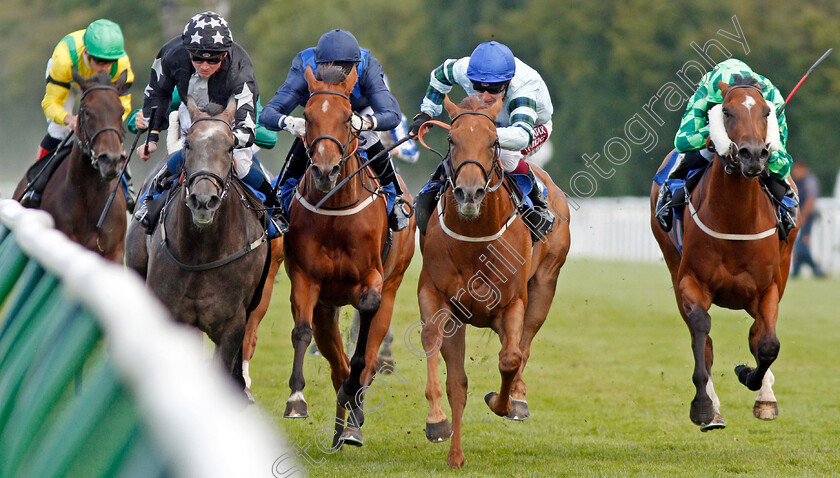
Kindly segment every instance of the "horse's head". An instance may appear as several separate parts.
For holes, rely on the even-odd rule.
[[[709,120],[710,140],[720,157],[729,157],[727,172],[734,172],[734,167],[739,166],[742,174],[749,178],[754,178],[762,174],[767,168],[771,151],[780,149],[780,137],[775,107],[773,103],[764,99],[761,88],[753,78],[736,76],[730,86],[722,82],[718,83],[723,99],[723,103],[712,108],[709,112]]]
[[[191,211],[194,224],[200,228],[212,224],[215,212],[220,206],[227,193],[233,172],[233,152],[235,141],[231,126],[234,119],[236,104],[235,98],[230,99],[226,108],[220,113],[215,115],[200,110],[191,96],[187,98],[187,105],[192,121],[192,125],[184,140],[183,149],[186,204]],[[209,106],[219,108],[218,104]]]
[[[497,101],[491,108],[486,108],[478,97],[472,96],[465,98],[458,107],[446,97],[444,105],[451,118],[451,127],[449,133],[449,167],[454,197],[457,202],[459,213],[468,218],[479,217],[481,204],[485,196],[494,172],[498,166],[499,143],[494,121],[502,107],[502,101]]]
[[[98,171],[103,180],[110,181],[116,177],[125,159],[123,144],[123,132],[122,117],[125,111],[119,96],[126,94],[128,89],[126,83],[127,71],[124,71],[113,84],[110,77],[107,73],[87,79],[82,78],[74,67],[72,76],[82,89],[82,94],[78,116],[77,139],[84,155],[90,160],[92,167]]]
[[[316,78],[310,67],[306,68],[305,77],[309,85],[310,97],[305,106],[304,115],[306,122],[306,133],[305,142],[311,163],[311,172],[315,188],[322,192],[328,192],[335,187],[344,162],[356,152],[357,138],[351,127],[352,110],[349,97],[357,80],[357,74],[355,66],[348,75],[339,68],[325,69],[320,80]]]

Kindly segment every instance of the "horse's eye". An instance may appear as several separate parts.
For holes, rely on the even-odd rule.
[[[723,111],[724,117],[729,118],[732,116],[730,112],[727,108],[723,108]]]

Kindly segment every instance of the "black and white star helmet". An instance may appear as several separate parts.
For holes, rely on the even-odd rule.
[[[211,52],[219,52],[228,51],[233,43],[232,34],[229,28],[228,23],[225,19],[215,12],[209,11],[197,14],[191,18],[185,26],[182,36],[182,42],[186,49],[192,51],[207,52],[208,57]]]

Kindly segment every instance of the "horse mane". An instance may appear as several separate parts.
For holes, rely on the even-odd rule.
[[[751,76],[747,75],[734,74],[732,77],[732,80],[730,84],[732,86],[740,85],[741,86],[750,86],[757,87],[761,90],[761,86],[758,82],[757,79]]]
[[[108,85],[112,85],[112,79],[109,73],[105,72],[87,79],[87,83],[90,84]]]
[[[482,100],[477,96],[468,96],[462,100],[459,104],[459,108],[468,110],[473,111],[477,111],[483,109],[489,109],[489,107],[485,106]]]
[[[323,63],[317,65],[315,75],[318,80],[331,85],[336,85],[342,83],[347,77],[347,75],[341,67],[332,63]]]
[[[200,110],[212,116],[216,116],[220,114],[225,110],[225,106],[214,102],[209,102],[207,106]]]

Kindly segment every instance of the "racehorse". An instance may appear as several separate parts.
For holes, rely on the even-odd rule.
[[[314,206],[337,185],[338,178],[348,176],[360,167],[360,156],[356,153],[359,137],[351,127],[352,108],[349,98],[358,78],[355,67],[347,76],[339,70],[329,70],[318,80],[309,67],[304,74],[311,92],[304,111],[306,122],[305,144],[311,163],[300,184],[290,205],[290,228],[285,237],[285,267],[291,283],[291,308],[295,324],[292,334],[294,361],[290,383],[291,394],[284,414],[286,418],[308,417],[308,407],[302,392],[305,385],[302,366],[306,350],[313,336],[321,353],[330,363],[333,386],[337,392],[336,423],[334,446],[338,447],[345,443],[356,446],[363,444],[360,426],[363,422],[363,387],[370,384],[376,372],[378,349],[389,328],[396,293],[414,252],[415,221],[411,219],[409,227],[394,233],[386,260],[382,258],[390,234],[387,223],[386,204],[368,167],[354,176],[319,208]],[[348,303],[360,311],[361,323],[357,345],[351,361],[344,352],[338,322],[340,307]],[[345,409],[351,410],[351,417],[345,424]]]
[[[726,427],[712,381],[713,347],[710,335],[711,319],[708,310],[712,304],[732,309],[744,309],[754,318],[749,334],[749,348],[757,362],[756,368],[740,365],[735,368],[739,381],[753,391],[759,391],[753,410],[757,419],[772,420],[778,416],[778,407],[772,389],[774,378],[769,368],[778,355],[780,345],[776,332],[778,305],[784,291],[788,275],[791,253],[797,230],[793,230],[787,241],[781,240],[776,232],[775,207],[757,177],[767,174],[770,151],[779,141],[774,105],[764,100],[760,87],[747,79],[727,84],[719,83],[724,101],[710,111],[710,138],[707,143],[717,154],[696,190],[688,198],[688,210],[685,214],[682,254],[657,223],[654,211],[659,188],[654,181],[651,194],[651,226],[669,269],[679,310],[690,331],[694,363],[692,380],[697,391],[690,407],[690,419],[704,431]]]
[[[97,223],[112,190],[116,187],[120,170],[125,160],[123,145],[124,135],[122,117],[125,111],[119,97],[127,92],[125,71],[112,83],[107,73],[85,80],[74,68],[72,76],[82,91],[78,115],[77,136],[68,157],[61,162],[47,183],[42,195],[41,208],[53,216],[56,228],[62,231],[72,240],[114,262],[122,262],[125,248],[126,216],[125,198],[121,193],[116,195],[101,228],[97,228]],[[18,184],[13,197],[19,201],[29,183],[27,174]],[[50,167],[37,163],[35,167]],[[46,157],[38,163],[49,161]]]
[[[444,105],[451,118],[449,136],[450,152],[444,160],[447,172],[447,187],[420,241],[423,264],[418,286],[418,297],[423,328],[421,337],[427,360],[427,385],[425,393],[429,404],[429,413],[426,420],[426,436],[430,441],[440,442],[452,437],[447,462],[451,468],[460,468],[465,461],[461,443],[461,423],[467,396],[467,379],[464,368],[465,342],[465,324],[492,328],[500,337],[502,346],[499,357],[499,369],[502,379],[499,393],[489,392],[484,399],[494,414],[516,420],[523,420],[529,416],[523,372],[529,357],[531,342],[545,320],[553,299],[558,276],[570,246],[569,211],[564,194],[540,168],[530,166],[548,188],[548,200],[557,218],[553,231],[532,245],[530,230],[519,217],[511,195],[513,186],[505,179],[499,160],[500,148],[494,122],[502,106],[501,101],[486,109],[478,97],[467,97],[458,107],[445,97]],[[451,425],[440,405],[441,391],[438,376],[438,350],[445,360],[447,373],[446,388],[453,419]]]
[[[192,325],[206,333],[216,345],[216,358],[243,390],[245,385],[242,373],[242,350],[248,310],[255,308],[260,295],[258,288],[268,264],[268,247],[265,230],[259,218],[246,208],[247,201],[243,186],[233,179],[233,148],[235,140],[231,127],[236,107],[235,99],[231,99],[223,112],[214,116],[198,110],[191,96],[187,102],[192,124],[183,144],[183,185],[179,186],[161,213],[161,219],[151,236],[146,236],[141,225],[134,219],[130,223],[127,240],[126,264],[145,278],[149,287],[168,308],[177,321]],[[146,183],[154,176],[153,170]]]

